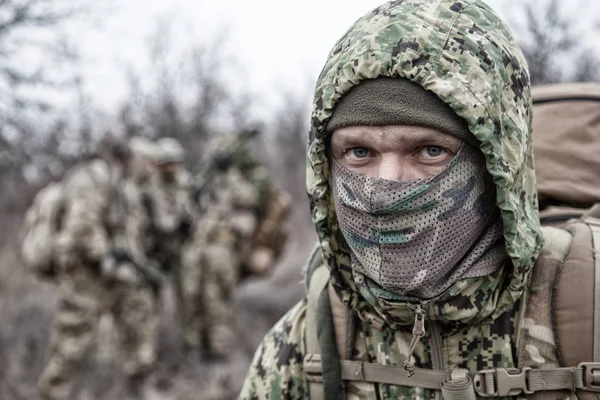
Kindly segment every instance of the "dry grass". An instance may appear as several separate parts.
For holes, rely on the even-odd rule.
[[[234,399],[241,388],[245,373],[255,349],[265,333],[283,313],[302,297],[304,291],[301,281],[301,269],[315,240],[315,236],[305,214],[301,212],[296,212],[291,223],[296,228],[277,268],[269,277],[261,279],[250,279],[241,284],[236,295],[237,313],[236,327],[240,339],[228,363],[210,365],[184,355],[179,346],[176,316],[170,289],[165,290],[158,348],[158,361],[155,373],[147,389],[148,399],[181,400],[202,399],[217,400]],[[56,303],[56,291],[53,284],[40,282],[29,275],[20,264],[17,254],[15,235],[18,219],[9,226],[5,226],[3,237],[8,239],[0,250],[0,400],[38,400],[35,384],[43,366]],[[111,356],[102,337],[112,333],[109,319],[104,325],[95,356],[88,361],[82,371],[76,398],[83,400],[119,399],[123,397],[124,381],[119,372],[118,361]]]

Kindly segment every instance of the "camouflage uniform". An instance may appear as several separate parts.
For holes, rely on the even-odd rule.
[[[386,302],[365,298],[353,276],[349,251],[340,230],[333,204],[326,132],[326,126],[339,99],[362,80],[379,78],[383,76],[405,78],[434,93],[464,119],[477,139],[496,187],[496,201],[502,217],[506,252],[511,260],[495,273],[483,277],[458,280],[438,298],[419,304],[426,316],[430,335],[417,342],[414,357],[416,367],[449,371],[455,368],[467,368],[472,371],[490,368],[517,366],[514,314],[534,261],[541,251],[543,240],[539,224],[531,142],[531,105],[529,79],[526,61],[507,27],[487,5],[481,1],[441,2],[406,0],[388,2],[359,19],[335,45],[317,82],[307,152],[307,184],[313,221],[317,231],[324,262],[329,271],[329,283],[336,296],[357,318],[355,339],[351,348],[352,359],[402,367],[413,338],[411,330],[419,307],[403,300]],[[310,397],[302,361],[307,352],[305,340],[307,303],[305,298],[286,314],[265,337],[255,354],[239,399],[302,399]],[[352,398],[431,399],[434,390],[388,384],[348,384],[347,393]],[[437,330],[441,341],[435,345],[431,339]]]
[[[141,278],[131,263],[111,257],[115,249],[122,249],[138,262],[144,262],[145,258],[139,242],[141,226],[139,222],[142,211],[137,187],[125,174],[121,167],[98,158],[77,167],[63,181],[66,203],[63,225],[56,242],[57,272],[60,293],[57,313],[50,342],[47,364],[40,378],[39,385],[42,399],[69,399],[82,362],[95,345],[98,325],[101,315],[108,312],[112,315],[121,340],[124,357],[123,368],[129,383],[140,383],[150,371],[156,357],[155,346],[158,321],[153,289]]]
[[[157,167],[157,172],[152,177],[149,187],[148,200],[152,216],[151,224],[152,240],[150,255],[160,264],[162,269],[172,275],[177,308],[181,319],[185,305],[182,299],[181,276],[181,247],[191,233],[192,227],[195,221],[195,211],[192,204],[191,189],[191,180],[186,170],[181,165],[184,158],[184,150],[176,140],[171,138],[162,138],[157,141],[157,150],[154,156],[154,162]]]
[[[190,193],[190,181],[189,176],[185,170],[179,170],[172,181],[165,181],[157,174],[153,176],[153,180],[149,187],[149,201],[151,202],[152,224],[156,242],[152,254],[161,264],[164,269],[171,272],[178,271],[180,247],[187,237],[189,229],[194,221],[194,213]]]
[[[223,136],[215,139],[209,146],[211,171],[204,171],[198,176],[202,187],[199,191],[200,222],[183,252],[184,259],[181,284],[183,289],[185,307],[183,333],[184,342],[191,348],[201,348],[210,357],[226,357],[231,351],[234,339],[233,324],[233,291],[240,278],[245,271],[245,262],[250,255],[252,239],[265,202],[264,194],[268,186],[266,170],[252,159],[243,140],[232,137]]]
[[[152,252],[156,249],[157,243],[162,239],[155,230],[154,223],[154,216],[155,200],[153,197],[156,193],[154,186],[157,182],[156,176],[157,172],[154,160],[158,151],[155,143],[149,139],[144,137],[133,137],[129,142],[129,147],[132,153],[132,158],[131,175],[135,184],[139,191],[140,195],[140,200],[143,210],[140,214],[139,224],[140,228],[140,242],[145,254],[152,256]]]

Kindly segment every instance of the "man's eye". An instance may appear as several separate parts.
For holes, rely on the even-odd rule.
[[[441,156],[445,152],[444,148],[437,146],[426,146],[425,149],[427,156],[432,157],[437,157]]]
[[[359,159],[366,158],[369,154],[369,150],[363,147],[356,147],[351,149],[347,152],[349,153],[354,157]]]

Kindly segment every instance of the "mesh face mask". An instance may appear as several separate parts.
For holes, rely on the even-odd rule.
[[[487,275],[499,269],[507,257],[504,249],[502,224],[495,202],[495,187],[486,169],[483,155],[477,150],[464,144],[455,157],[441,172],[431,178],[399,182],[361,176],[344,168],[334,160],[332,164],[332,185],[337,218],[343,235],[351,250],[353,272],[365,275],[381,288],[396,295],[428,299],[438,296],[458,280]]]

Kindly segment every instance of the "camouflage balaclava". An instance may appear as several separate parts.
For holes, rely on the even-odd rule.
[[[362,176],[348,170],[334,161],[332,167],[332,184],[336,212],[342,233],[351,250],[352,266],[355,277],[359,274],[366,275],[371,291],[378,297],[395,298],[391,294],[424,299],[434,298],[460,279],[482,276],[495,272],[506,259],[502,238],[502,225],[495,204],[495,194],[493,184],[485,172],[483,159],[473,148],[464,145],[446,169],[431,178],[398,182]]]
[[[480,150],[466,143],[477,143],[463,120],[435,95],[404,79],[379,78],[359,84],[342,99],[334,111],[327,130],[354,125],[418,125],[442,130],[465,141],[458,153],[444,169],[432,177],[400,182],[363,176],[348,170],[333,159],[331,169],[333,198],[338,221],[344,238],[351,250],[351,260],[354,277],[367,283],[362,290],[369,290],[377,297],[392,299],[398,296],[431,299],[439,295],[460,279],[484,276],[497,271],[507,259],[503,244],[502,225],[498,210],[495,206],[495,187],[485,167],[485,160]]]

